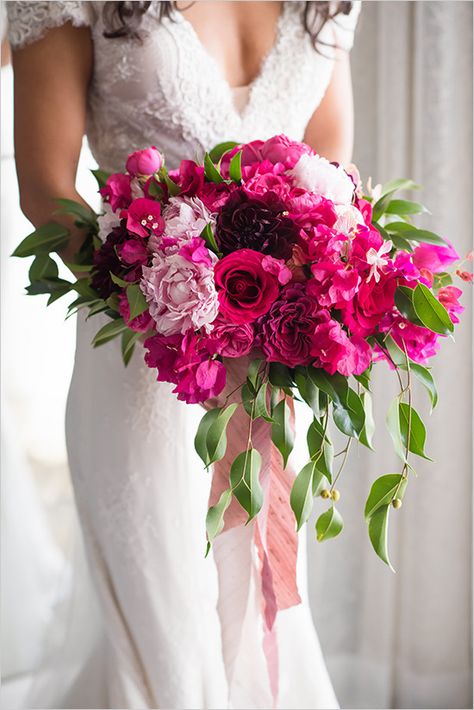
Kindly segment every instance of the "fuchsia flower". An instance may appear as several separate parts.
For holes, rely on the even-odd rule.
[[[148,366],[158,370],[157,379],[163,382],[170,382],[176,385],[173,391],[179,399],[188,403],[198,403],[219,395],[225,387],[226,377],[225,367],[220,361],[210,358],[209,354],[200,340],[192,331],[188,331],[185,335],[177,334],[171,336],[157,335],[146,340],[144,345],[147,350],[145,361]]]
[[[328,261],[324,262],[317,262],[311,266],[311,271],[314,278],[308,282],[308,287],[309,293],[315,298],[321,306],[326,307],[333,306],[337,308],[343,307],[354,298],[361,280],[357,271],[349,267],[343,262],[335,262]]]
[[[461,297],[462,293],[461,289],[451,285],[440,288],[437,295],[438,299],[447,310],[453,323],[458,323],[459,319],[456,314],[464,312],[464,307],[459,302],[459,298]]]
[[[214,268],[215,282],[218,289],[219,305],[219,311],[233,323],[245,323],[250,322],[267,312],[277,296],[279,290],[277,277],[265,270],[262,264],[265,255],[250,249],[242,249],[229,254],[217,262]]]
[[[163,166],[164,162],[162,155],[155,146],[142,150],[136,151],[130,154],[126,162],[126,169],[131,176],[149,177],[159,170]]]
[[[450,241],[444,246],[424,243],[419,245],[413,252],[413,263],[420,269],[424,268],[434,273],[446,271],[446,267],[458,260],[459,256]]]
[[[322,368],[333,375],[336,371],[347,376],[351,374],[360,374],[366,370],[371,360],[371,348],[365,340],[355,337],[351,340],[340,324],[336,321],[330,318],[327,311],[326,320],[316,327],[313,338],[311,354],[314,359],[313,365]]]
[[[394,297],[397,286],[397,280],[391,272],[390,274],[382,275],[379,281],[375,283],[363,280],[353,299],[342,308],[342,319],[344,324],[348,326],[352,333],[359,335],[363,337],[373,334],[385,314],[394,308]]]
[[[385,316],[380,324],[379,328],[381,332],[389,332],[392,337],[402,350],[406,349],[408,356],[414,361],[420,364],[426,364],[428,360],[436,354],[439,348],[439,335],[426,328],[412,323],[399,314],[391,313]]]
[[[109,176],[104,187],[100,188],[99,193],[101,194],[105,201],[110,203],[111,207],[114,212],[120,209],[126,209],[129,205],[132,199],[130,180],[130,176],[121,173],[117,173]]]
[[[161,212],[160,204],[156,201],[145,198],[138,198],[131,203],[127,212],[127,229],[141,237],[147,237],[151,234],[155,236],[161,235],[164,230],[164,221]]]

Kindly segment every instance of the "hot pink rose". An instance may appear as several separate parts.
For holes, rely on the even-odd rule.
[[[342,309],[342,316],[344,324],[348,326],[353,333],[363,337],[373,333],[385,314],[394,308],[394,296],[397,286],[397,280],[392,274],[382,275],[378,282],[363,280],[353,300]]]
[[[124,292],[119,295],[119,311],[126,324],[133,330],[139,332],[144,333],[153,327],[154,324],[152,319],[148,310],[131,320],[130,319],[130,308],[126,294]]]
[[[459,260],[459,256],[451,243],[447,242],[446,246],[442,246],[424,243],[419,245],[413,252],[413,262],[419,269],[424,268],[434,273],[446,271],[446,267]]]
[[[246,323],[254,320],[268,311],[271,305],[276,298],[279,290],[277,277],[264,269],[262,262],[264,255],[251,249],[241,249],[229,254],[217,262],[214,268],[215,281],[218,291],[220,312],[232,322],[237,323]]]
[[[156,201],[145,198],[138,198],[131,203],[128,209],[127,216],[127,229],[141,237],[147,237],[151,234],[155,236],[160,236],[163,232],[165,223],[161,214],[160,204]]]
[[[192,331],[188,331],[185,335],[175,335],[171,336],[157,335],[145,340],[145,347],[148,351],[145,356],[145,362],[151,368],[157,368],[158,372],[157,377],[158,381],[170,382],[176,385],[173,391],[179,399],[188,403],[198,403],[218,396],[225,387],[226,373],[224,365],[219,361],[210,358],[202,343]]]
[[[111,207],[114,212],[120,209],[126,209],[129,205],[132,199],[131,190],[131,181],[130,176],[120,173],[110,175],[107,179],[106,185],[98,190],[106,202],[110,203]]]
[[[162,156],[156,147],[153,146],[146,149],[136,151],[130,154],[126,162],[126,169],[129,174],[135,176],[145,176],[149,177],[159,170],[163,166],[164,161]]]
[[[210,353],[232,358],[241,357],[248,354],[253,347],[254,339],[254,328],[252,323],[229,323],[220,314],[212,324],[212,330],[209,336],[205,341],[206,346]]]
[[[313,361],[312,352],[315,331],[321,320],[329,317],[327,313],[319,311],[317,302],[308,294],[304,285],[300,283],[290,284],[283,288],[278,299],[273,304],[269,311],[259,322],[259,334],[258,343],[269,362],[279,362],[290,367],[309,364]]]

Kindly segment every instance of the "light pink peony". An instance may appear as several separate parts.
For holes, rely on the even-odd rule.
[[[290,172],[294,182],[295,186],[320,194],[330,200],[335,204],[344,204],[349,205],[352,201],[354,193],[354,184],[352,180],[342,167],[329,162],[328,160],[318,155],[313,155],[303,154],[300,158],[295,166]]]
[[[157,332],[166,335],[184,333],[190,329],[203,328],[210,331],[210,325],[218,314],[218,297],[214,282],[213,268],[204,263],[189,261],[186,257],[176,252],[170,254],[165,251],[154,254],[151,267],[144,267],[140,286],[149,305],[150,313],[155,322]],[[212,254],[210,257],[212,266],[217,259]]]
[[[163,217],[165,221],[165,235],[186,239],[199,236],[208,223],[213,225],[215,220],[212,214],[198,197],[179,196],[170,198],[169,202],[163,212]]]

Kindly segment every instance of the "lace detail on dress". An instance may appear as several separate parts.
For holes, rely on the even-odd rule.
[[[13,49],[17,49],[42,38],[48,29],[60,26],[70,21],[75,27],[90,25],[92,20],[90,10],[89,3],[76,0],[54,1],[39,1],[33,2],[20,0],[6,3],[9,25],[8,38]]]

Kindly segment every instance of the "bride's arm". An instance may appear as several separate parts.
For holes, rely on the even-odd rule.
[[[320,154],[330,160],[345,164],[351,161],[353,145],[353,102],[350,60],[349,53],[343,50],[338,50],[330,83],[324,97],[308,123],[305,134],[304,141]]]
[[[15,120],[15,152],[22,211],[34,225],[38,226],[52,220],[66,224],[71,230],[71,241],[60,255],[67,263],[78,250],[84,237],[83,232],[74,227],[69,217],[52,215],[58,208],[55,198],[67,198],[85,203],[75,189],[76,173],[85,127],[87,91],[92,69],[92,43],[89,28],[76,28],[69,23],[60,27],[49,30],[44,38],[13,52],[13,59],[15,98],[14,108]]]

